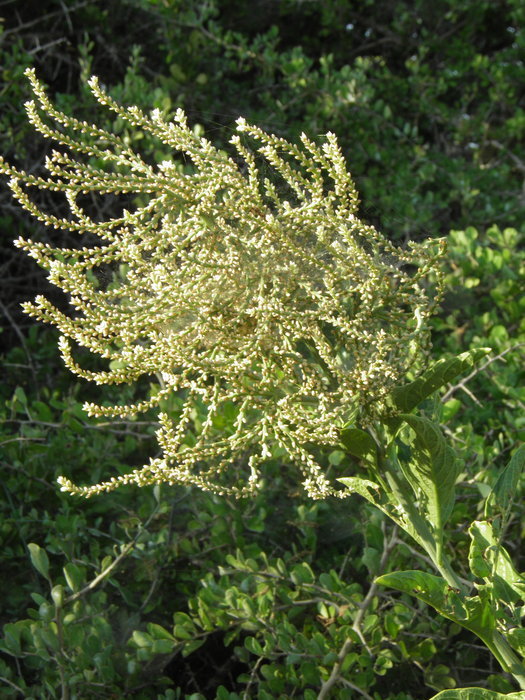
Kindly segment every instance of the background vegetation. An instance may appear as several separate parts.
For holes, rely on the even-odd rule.
[[[122,473],[143,463],[154,450],[153,423],[146,420],[108,425],[87,419],[80,406],[101,393],[70,378],[57,359],[55,332],[36,326],[20,314],[19,303],[43,291],[60,303],[37,268],[12,248],[11,241],[21,233],[45,241],[50,234],[20,212],[4,187],[0,193],[2,346],[0,400],[0,442],[3,497],[0,502],[1,599],[0,696],[8,698],[178,698],[232,700],[239,698],[374,698],[378,700],[423,700],[443,688],[476,684],[506,693],[514,689],[474,638],[407,597],[371,585],[374,576],[394,568],[428,568],[428,563],[381,515],[362,502],[309,502],[280,463],[269,466],[266,489],[254,500],[235,501],[184,488],[127,489],[84,502],[59,493],[54,481],[59,473],[90,484],[111,470]],[[60,106],[88,119],[96,115],[82,80],[94,72],[121,102],[160,108],[167,117],[182,106],[197,130],[225,145],[238,114],[286,138],[336,131],[362,195],[362,215],[400,243],[428,236],[449,237],[448,291],[434,330],[434,357],[488,345],[494,350],[484,370],[451,387],[442,398],[442,424],[464,459],[452,548],[465,549],[464,516],[473,519],[489,484],[525,435],[524,343],[525,68],[523,63],[525,6],[521,0],[254,0],[248,4],[224,0],[25,0],[0,2],[0,152],[21,167],[37,171],[48,148],[30,130],[21,107],[28,94],[23,68],[33,64]],[[505,543],[522,571],[523,507],[517,507]],[[342,451],[330,454],[331,469],[349,475],[353,467]],[[345,639],[354,640],[334,684],[328,683]],[[152,161],[164,157],[143,133],[133,134]],[[115,204],[109,197],[98,213],[103,217]],[[117,120],[104,126],[122,134],[124,126]]]

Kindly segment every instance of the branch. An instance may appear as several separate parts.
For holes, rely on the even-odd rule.
[[[462,389],[477,401],[470,391],[466,389],[466,385],[472,378],[486,369],[492,363],[503,358],[506,354],[523,346],[525,346],[525,343],[518,343],[506,349],[497,355],[489,359],[481,366],[476,368],[467,376],[457,384],[449,388],[441,400],[444,404],[458,389]]]
[[[323,684],[317,697],[317,700],[324,700],[331,689],[339,679],[342,665],[354,642],[351,638],[347,638],[341,648],[329,678]],[[370,587],[366,596],[360,605],[353,624],[353,630],[357,632],[364,645],[370,653],[370,651],[361,630],[361,622],[376,593],[378,586],[374,581]],[[379,571],[383,571],[386,567],[390,554],[397,542],[398,525],[394,525],[390,539],[385,543],[379,565]],[[357,686],[351,685],[353,689],[359,692],[368,700],[373,700],[373,698]]]
[[[64,600],[64,606],[69,603],[73,602],[91,591],[103,580],[107,577],[112,570],[116,568],[119,564],[135,546],[143,530],[143,528],[139,528],[135,537],[124,547],[120,553],[109,566],[91,581],[81,590],[73,594]],[[148,525],[158,510],[158,504],[145,523],[144,527]]]

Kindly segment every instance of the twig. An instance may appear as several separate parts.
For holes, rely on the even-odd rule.
[[[56,492],[56,488],[44,479],[33,475],[28,472],[24,467],[10,464],[2,460],[0,462],[0,466],[24,474],[27,478],[38,482],[45,486],[46,488],[50,489],[54,492]]]
[[[65,599],[64,606],[69,603],[73,602],[93,590],[100,582],[106,578],[109,574],[129,553],[135,546],[142,532],[143,528],[139,528],[135,537],[123,548],[121,552],[108,567],[85,586],[84,588]],[[158,511],[158,505],[153,511],[143,526],[146,527]]]
[[[0,676],[0,681],[5,683],[10,686],[16,690],[24,696],[25,694],[25,690],[8,679],[2,676]]]
[[[483,371],[494,362],[503,358],[506,354],[523,346],[525,346],[525,343],[518,343],[514,345],[502,351],[502,352],[486,361],[482,366],[476,368],[467,376],[457,384],[449,388],[441,400],[444,404],[458,389],[462,389],[472,396],[470,392],[466,390],[465,385],[475,376]]]
[[[514,163],[516,167],[520,171],[525,174],[525,162],[517,156],[506,146],[500,142],[496,140],[488,140],[486,143],[493,146],[506,153],[511,159]]]
[[[68,597],[64,602],[65,604],[73,602],[91,591],[123,560],[136,544],[136,537],[134,540],[126,545],[121,552],[109,566],[90,582],[81,590]]]
[[[330,690],[340,678],[340,672],[345,658],[354,644],[354,640],[347,638],[339,652],[337,659],[333,667],[329,678],[323,683],[316,700],[323,700],[327,697]],[[358,634],[366,649],[371,654],[361,629],[361,624],[365,614],[372,601],[377,591],[378,586],[374,580],[370,587],[367,594],[360,605],[352,627],[354,631]],[[384,546],[379,565],[379,571],[383,571],[386,567],[391,552],[395,546],[398,540],[397,538],[398,526],[394,525],[391,536]],[[373,698],[364,691],[346,680],[344,682],[367,698],[367,700],[373,700]],[[383,533],[387,524],[383,522]]]
[[[330,676],[326,682],[324,682],[317,697],[317,700],[324,700],[328,694],[333,685],[337,682],[342,665],[346,656],[350,650],[353,644],[353,639],[347,638],[338,654],[337,660],[332,669]]]
[[[22,30],[28,29],[33,26],[39,24],[43,21],[62,14],[60,11],[54,11],[43,15],[42,15],[33,20],[18,24],[17,26],[3,32],[0,38],[4,39],[11,34],[19,33]],[[86,0],[84,2],[80,2],[73,6],[69,11],[75,11],[88,5],[90,1]]]
[[[49,41],[48,43],[41,45],[39,44],[34,48],[28,51],[29,55],[34,55],[41,52],[54,46],[65,42],[67,38],[61,37],[61,38]]]
[[[262,656],[257,659],[257,660],[252,669],[249,680],[243,693],[243,700],[249,700],[250,696],[248,693],[250,688],[253,684],[255,680],[259,666],[260,666],[264,659],[264,657]]]
[[[15,438],[8,439],[1,442],[0,441],[0,446],[1,446],[14,442],[21,442],[30,441],[43,442],[47,439],[44,437],[13,437]]]
[[[368,694],[365,690],[356,685],[347,679],[343,678],[341,680],[342,684],[353,689],[361,695],[368,700],[374,700],[374,698]]]
[[[33,379],[34,384],[37,385],[37,379],[35,369],[32,361],[32,357],[26,343],[25,338],[19,327],[14,320],[11,315],[7,307],[0,301],[0,309],[12,327],[20,342],[25,354],[27,358],[28,365],[30,369]]]
[[[55,621],[57,629],[57,633],[59,648],[55,658],[58,667],[61,684],[61,700],[70,700],[69,686],[67,681],[63,662],[66,657],[64,649],[63,626],[62,612],[63,612],[62,604],[56,606],[56,610]]]
[[[366,596],[360,605],[352,627],[357,632],[369,607],[378,588],[378,584],[374,581],[370,587]],[[378,569],[379,572],[383,572],[386,567],[387,562],[391,552],[398,542],[398,526],[394,525],[390,539],[385,543],[379,564]]]

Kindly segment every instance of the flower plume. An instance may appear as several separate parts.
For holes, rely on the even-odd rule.
[[[316,498],[333,491],[309,446],[338,445],[340,429],[360,412],[371,412],[428,346],[427,320],[437,300],[428,293],[425,279],[437,266],[440,253],[432,242],[401,249],[358,218],[358,195],[335,136],[329,132],[320,146],[303,134],[298,146],[238,119],[230,156],[193,132],[180,109],[171,123],[154,110],[148,117],[137,108],[118,105],[93,78],[88,82],[97,102],[134,128],[148,133],[173,151],[173,158],[151,166],[119,136],[56,110],[32,71],[28,71],[35,98],[25,106],[33,128],[59,145],[46,160],[47,178],[25,173],[0,160],[0,170],[8,175],[15,199],[43,223],[54,228],[95,235],[98,244],[81,248],[59,248],[22,238],[16,241],[69,297],[72,313],[66,315],[42,296],[24,306],[27,313],[60,329],[59,348],[65,363],[77,376],[101,384],[133,383],[145,376],[157,384],[148,396],[130,405],[85,405],[89,415],[122,417],[158,408],[160,455],[142,468],[95,485],[79,487],[62,477],[61,489],[89,496],[128,483],[143,485],[161,482],[194,484],[214,492],[244,495],[259,487],[262,464],[275,454],[299,467],[306,490]],[[79,203],[84,193],[133,195],[137,203],[133,210],[103,221],[95,221]],[[30,199],[32,187],[64,193],[71,213],[65,219],[46,213]],[[105,361],[105,369],[87,370],[75,357],[75,347],[85,348]],[[113,270],[111,285],[100,284],[102,269]],[[196,408],[204,416],[197,427],[194,422]]]

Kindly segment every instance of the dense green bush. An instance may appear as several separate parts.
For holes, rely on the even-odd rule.
[[[369,584],[373,577],[396,568],[427,568],[427,563],[384,518],[357,500],[343,510],[338,502],[310,503],[276,463],[257,499],[235,501],[177,487],[115,493],[85,503],[59,494],[54,481],[60,473],[93,483],[110,466],[121,472],[142,464],[153,443],[154,421],[127,421],[117,428],[97,425],[80,410],[91,389],[75,385],[56,359],[54,333],[32,326],[19,315],[18,303],[45,289],[45,283],[10,245],[20,233],[49,237],[20,216],[2,188],[0,228],[7,261],[2,277],[3,337],[11,348],[4,352],[0,434],[2,479],[1,530],[3,595],[0,673],[3,697],[46,698],[260,698],[317,697],[347,639],[353,643],[328,697],[388,700],[429,697],[441,689],[472,683],[508,693],[514,687],[466,632],[432,614],[416,600]],[[485,368],[447,390],[440,407],[443,426],[464,457],[460,497],[452,517],[455,550],[467,547],[461,527],[466,512],[476,513],[509,454],[524,437],[524,310],[523,133],[525,118],[521,92],[524,8],[519,0],[498,3],[461,0],[433,2],[255,2],[243,7],[225,0],[194,2],[139,0],[88,3],[49,1],[5,6],[1,38],[0,151],[30,170],[42,161],[42,144],[29,136],[20,105],[28,96],[21,75],[28,64],[51,86],[61,108],[91,117],[91,108],[80,79],[95,72],[119,101],[161,111],[168,118],[180,106],[217,142],[226,144],[238,114],[289,139],[335,130],[363,195],[363,214],[397,240],[449,235],[448,291],[434,329],[434,356],[490,345],[494,351]],[[520,571],[525,569],[521,551],[523,505],[518,505],[505,538]],[[104,125],[127,138],[136,138],[153,162],[166,157],[142,134],[130,134],[119,120]],[[349,457],[337,450],[330,457],[334,470],[349,470]]]

